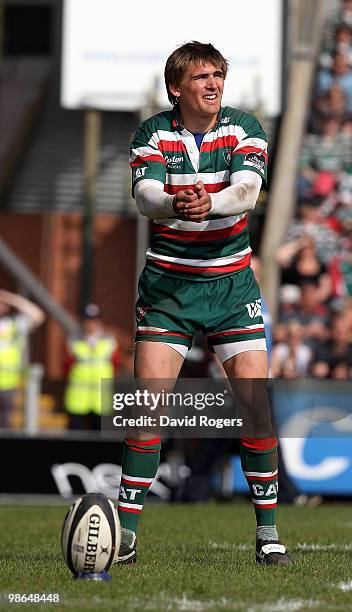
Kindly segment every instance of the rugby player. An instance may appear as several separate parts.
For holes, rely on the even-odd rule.
[[[258,120],[252,115],[221,104],[228,63],[213,45],[193,41],[176,49],[167,60],[165,68],[166,89],[173,108],[147,119],[138,129],[132,142],[130,162],[132,169],[133,193],[140,213],[153,220],[151,245],[146,254],[146,265],[139,281],[139,297],[136,307],[137,326],[135,356],[135,375],[137,379],[155,379],[176,380],[195,331],[204,330],[210,348],[215,351],[230,379],[267,379],[268,367],[260,291],[250,266],[251,251],[248,234],[248,213],[254,209],[262,184],[266,180],[267,152],[266,136]],[[256,561],[270,565],[289,565],[292,561],[284,545],[280,543],[276,526],[277,482],[277,438],[273,435],[255,438],[244,435],[240,440],[242,467],[250,488],[256,517]],[[117,559],[118,564],[136,562],[136,530],[146,495],[158,468],[160,452],[160,438],[144,433],[125,440],[118,509],[122,530],[122,542]]]

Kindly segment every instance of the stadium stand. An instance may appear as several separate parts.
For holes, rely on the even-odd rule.
[[[275,376],[298,377],[310,376],[322,378],[350,379],[352,374],[352,172],[352,69],[351,65],[352,49],[352,2],[341,0],[339,8],[331,15],[326,24],[317,71],[307,132],[302,145],[297,184],[297,211],[277,256],[281,269],[281,284],[279,321],[274,330]]]
[[[83,124],[82,113],[60,109],[57,88],[54,86],[44,106],[37,128],[22,162],[17,171],[17,175],[3,201],[2,209],[10,211],[35,212],[55,211],[60,212],[81,210],[82,202],[83,162],[82,158],[83,140]],[[103,118],[100,170],[97,182],[96,211],[136,215],[136,209],[130,197],[130,177],[126,170],[126,162],[130,137],[135,129],[137,117],[131,113],[111,113],[105,112]]]
[[[0,192],[4,189],[22,153],[37,117],[40,111],[51,81],[52,63],[49,58],[37,57],[21,57],[3,59],[0,66],[0,79],[1,83],[0,94],[0,131],[1,135],[0,144]]]

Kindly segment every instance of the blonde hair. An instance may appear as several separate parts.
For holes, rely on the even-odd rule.
[[[168,58],[166,62],[164,74],[166,87],[169,100],[174,106],[179,100],[170,92],[170,85],[179,86],[186,71],[191,63],[204,63],[208,62],[219,68],[223,74],[225,80],[228,69],[228,62],[216,48],[210,43],[207,44],[196,41],[192,41],[177,48]]]

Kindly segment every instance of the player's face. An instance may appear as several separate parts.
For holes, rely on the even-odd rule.
[[[224,85],[224,78],[222,70],[218,67],[210,63],[195,63],[190,65],[185,73],[179,86],[169,86],[172,94],[178,97],[182,116],[185,120],[185,115],[211,118],[216,116],[220,109]]]

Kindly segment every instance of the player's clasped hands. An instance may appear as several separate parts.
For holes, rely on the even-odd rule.
[[[190,189],[182,190],[176,193],[175,200],[173,206],[175,211],[186,220],[197,222],[201,222],[207,218],[212,207],[211,198],[205,189],[203,181],[199,180],[194,187],[194,189]]]

